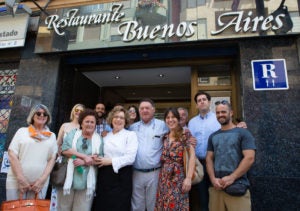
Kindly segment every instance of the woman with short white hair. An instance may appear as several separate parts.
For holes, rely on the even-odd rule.
[[[19,198],[20,193],[23,193],[23,198],[30,199],[34,198],[35,194],[39,194],[39,198],[45,198],[49,182],[49,176],[54,164],[57,151],[56,136],[53,134],[46,125],[51,123],[51,115],[48,108],[42,104],[38,104],[32,108],[27,118],[28,127],[23,127],[18,129],[11,142],[8,149],[8,153],[11,166],[8,172],[6,183],[6,196],[7,200],[14,200]]]

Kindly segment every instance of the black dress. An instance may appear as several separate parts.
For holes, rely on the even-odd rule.
[[[126,166],[118,170],[118,174],[114,173],[112,166],[105,166],[98,169],[96,196],[94,199],[94,206],[93,211],[130,211],[131,209],[132,182],[132,166]]]

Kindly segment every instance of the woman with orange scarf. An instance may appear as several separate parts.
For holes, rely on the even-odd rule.
[[[41,103],[32,108],[27,118],[28,127],[23,127],[18,129],[11,142],[8,149],[8,153],[11,166],[8,173],[6,183],[6,196],[7,200],[11,200],[18,199],[21,192],[23,194],[23,198],[30,199],[34,198],[36,193],[38,194],[41,199],[45,198],[49,182],[49,176],[55,162],[55,158],[57,151],[56,137],[54,133],[51,132],[47,126],[47,124],[51,123],[51,116],[47,107]]]

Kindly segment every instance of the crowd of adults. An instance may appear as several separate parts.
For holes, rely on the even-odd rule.
[[[210,111],[211,96],[205,92],[198,92],[194,98],[199,113],[188,122],[188,111],[184,108],[168,108],[165,112],[163,120],[155,118],[155,104],[150,98],[142,99],[137,107],[133,105],[126,109],[120,105],[115,106],[106,116],[105,104],[101,103],[97,104],[94,109],[90,109],[81,104],[77,104],[71,109],[70,122],[62,124],[57,136],[46,126],[51,123],[51,115],[48,108],[42,104],[35,105],[31,110],[27,119],[28,127],[23,127],[18,130],[10,143],[8,151],[11,167],[8,172],[6,186],[6,194],[7,200],[19,199],[21,193],[24,198],[34,198],[36,193],[41,198],[45,198],[49,182],[49,177],[56,160],[57,156],[63,156],[63,160],[67,163],[67,172],[64,184],[60,187],[52,187],[56,190],[57,198],[56,211],[79,211],[86,210],[117,211],[190,210],[189,191],[191,190],[195,159],[199,159],[204,169],[204,179],[196,185],[199,189],[199,200],[202,211],[209,210],[251,210],[251,203],[247,173],[255,159],[255,142],[245,123],[234,124],[232,120],[233,113],[230,103],[226,101],[216,101],[216,112]],[[190,158],[187,174],[184,170],[183,151],[185,147],[189,151]],[[238,193],[231,193],[234,188]]]

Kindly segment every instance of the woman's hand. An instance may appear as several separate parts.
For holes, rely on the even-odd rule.
[[[18,178],[18,183],[19,191],[22,193],[24,193],[28,191],[29,190],[31,190],[31,186],[29,182],[27,181],[25,177],[20,177],[22,178]]]
[[[75,167],[80,166],[84,166],[85,165],[85,161],[79,158],[77,158],[73,160],[73,163]]]
[[[94,164],[98,166],[99,167],[105,166],[112,165],[112,159],[110,158],[100,157],[98,157],[94,159]]]
[[[191,180],[191,178],[185,178],[183,182],[182,191],[184,193],[186,193],[190,191],[192,183]]]
[[[93,162],[94,160],[92,156],[86,156],[82,159],[84,160],[84,164],[82,165],[93,165]]]
[[[36,180],[31,187],[31,190],[35,192],[35,193],[39,193],[41,191],[44,186],[45,181],[44,181],[40,178]]]

